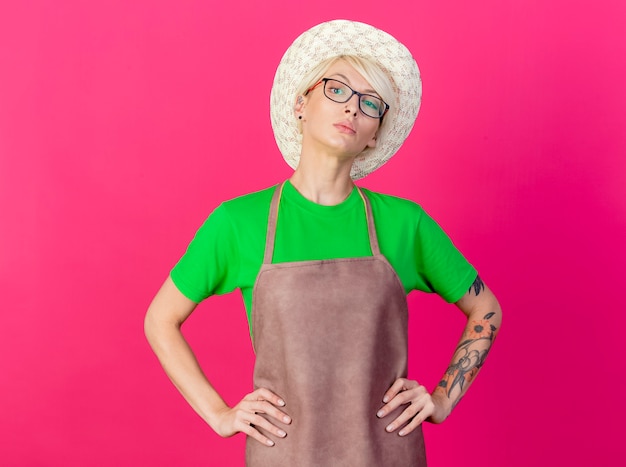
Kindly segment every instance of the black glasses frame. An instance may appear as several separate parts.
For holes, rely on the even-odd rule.
[[[369,94],[365,94],[354,90],[347,84],[339,80],[332,78],[322,78],[320,81],[306,91],[305,95],[310,92],[322,83],[324,84],[324,96],[330,100],[337,103],[346,103],[356,94],[359,98],[358,103],[360,112],[371,118],[375,118],[382,119],[390,107],[382,98]],[[349,96],[342,100],[338,100],[329,96],[326,91],[326,86],[329,81],[337,82],[346,87],[352,92]],[[381,109],[382,111],[379,116],[373,116],[366,113],[361,106],[362,104],[362,97],[371,97],[380,100],[384,105]]]

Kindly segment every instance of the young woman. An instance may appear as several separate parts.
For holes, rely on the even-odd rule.
[[[249,466],[426,466],[421,422],[442,423],[466,391],[487,356],[501,322],[501,310],[495,297],[435,222],[414,202],[357,188],[353,182],[381,166],[397,151],[411,130],[419,108],[421,85],[417,65],[408,50],[391,36],[366,24],[332,20],[302,34],[287,51],[277,70],[271,97],[272,122],[277,143],[286,161],[295,169],[290,179],[274,187],[225,202],[210,215],[153,300],[145,319],[146,336],[167,373],[194,410],[222,437],[242,432],[248,436],[246,458]],[[181,333],[181,325],[202,299],[239,288],[243,294],[255,351],[254,390],[232,408],[226,404],[207,379]],[[439,385],[431,392],[407,375],[407,294],[412,290],[435,292],[456,305],[469,318],[464,334]]]

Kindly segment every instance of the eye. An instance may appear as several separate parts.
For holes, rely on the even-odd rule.
[[[378,111],[380,108],[380,101],[377,99],[370,98],[369,96],[365,96],[362,102],[366,106],[374,110]]]
[[[332,85],[328,87],[330,92],[335,95],[341,95],[345,93],[345,88]]]

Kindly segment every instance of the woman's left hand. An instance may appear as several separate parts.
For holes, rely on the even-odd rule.
[[[438,406],[435,399],[431,396],[425,387],[421,385],[416,381],[403,378],[398,378],[386,393],[383,398],[384,406],[376,413],[379,418],[384,417],[402,405],[409,404],[406,408],[396,419],[391,421],[386,427],[386,431],[393,432],[400,427],[404,427],[397,433],[401,436],[407,435],[417,428],[420,424],[430,417],[435,420],[441,420],[446,417],[440,414],[444,409]],[[406,426],[402,425],[409,422]]]

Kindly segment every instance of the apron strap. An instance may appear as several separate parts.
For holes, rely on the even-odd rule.
[[[271,201],[268,222],[265,250],[263,264],[271,264],[273,255],[276,231],[279,204],[285,182],[283,182],[276,187]]]
[[[372,252],[374,256],[381,255],[380,250],[378,242],[376,229],[374,219],[370,202],[368,198],[364,194],[361,189],[357,186],[356,188],[364,203],[366,211],[366,216],[368,228],[369,239]]]
[[[273,256],[276,232],[277,221],[280,201],[285,181],[275,188],[275,190],[271,201],[266,238],[266,241],[263,264],[271,264]],[[364,195],[361,189],[357,186],[357,190],[364,203],[370,244],[371,249],[374,256],[380,255],[380,251],[371,205],[368,198]]]

